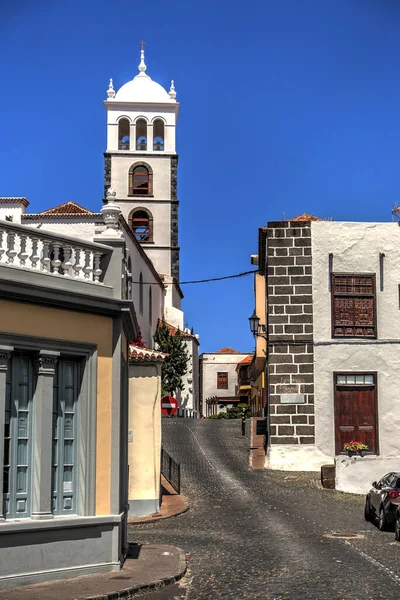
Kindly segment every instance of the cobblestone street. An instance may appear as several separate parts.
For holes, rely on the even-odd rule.
[[[178,584],[144,596],[150,600],[185,599],[190,600],[256,598],[283,600],[354,600],[397,599],[400,594],[400,543],[395,542],[393,532],[379,532],[375,525],[364,522],[363,513],[364,498],[321,489],[317,475],[249,470],[246,440],[241,437],[241,421],[165,419],[163,423],[163,445],[174,458],[182,463],[182,491],[188,499],[191,507],[184,515],[155,523],[130,526],[129,539],[133,542],[177,545],[191,555],[186,577]]]

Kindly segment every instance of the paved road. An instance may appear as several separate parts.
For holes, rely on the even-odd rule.
[[[252,472],[248,468],[248,456],[239,421],[225,421],[173,419],[163,421],[163,442],[165,447],[182,465],[183,492],[189,498],[191,509],[183,515],[161,522],[130,527],[130,540],[141,543],[164,543],[181,547],[191,554],[190,566],[187,577],[179,584],[145,596],[147,600],[263,599],[268,600],[353,600],[399,599],[400,594],[400,543],[395,542],[393,532],[382,533],[363,519],[363,498],[321,489],[315,474],[300,474],[265,471]],[[330,536],[336,533],[343,535],[358,534],[358,539],[342,539]]]

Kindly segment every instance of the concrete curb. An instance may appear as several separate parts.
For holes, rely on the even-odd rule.
[[[167,577],[144,584],[138,584],[129,588],[126,588],[120,591],[112,592],[104,595],[85,597],[84,599],[80,598],[73,600],[116,600],[129,598],[133,597],[140,592],[148,590],[155,590],[163,588],[180,580],[185,574],[187,570],[187,565],[186,554],[182,549],[175,547],[175,550],[179,552],[179,566],[177,572],[171,576]]]
[[[158,515],[154,517],[146,517],[132,518],[128,519],[128,525],[138,525],[146,523],[146,524],[168,519],[181,515],[185,513],[190,510],[190,505],[186,504],[184,508],[172,514],[162,515]]]

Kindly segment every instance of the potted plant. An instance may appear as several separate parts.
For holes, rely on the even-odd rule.
[[[344,444],[344,446],[343,450],[347,453],[349,457],[353,456],[356,454],[362,457],[363,457],[365,453],[368,449],[368,445],[361,443],[363,442],[354,441],[354,440]]]

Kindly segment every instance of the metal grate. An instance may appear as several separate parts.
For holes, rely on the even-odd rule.
[[[180,464],[173,460],[173,458],[161,447],[161,472],[177,493],[180,494],[180,484],[181,480],[180,475]]]

